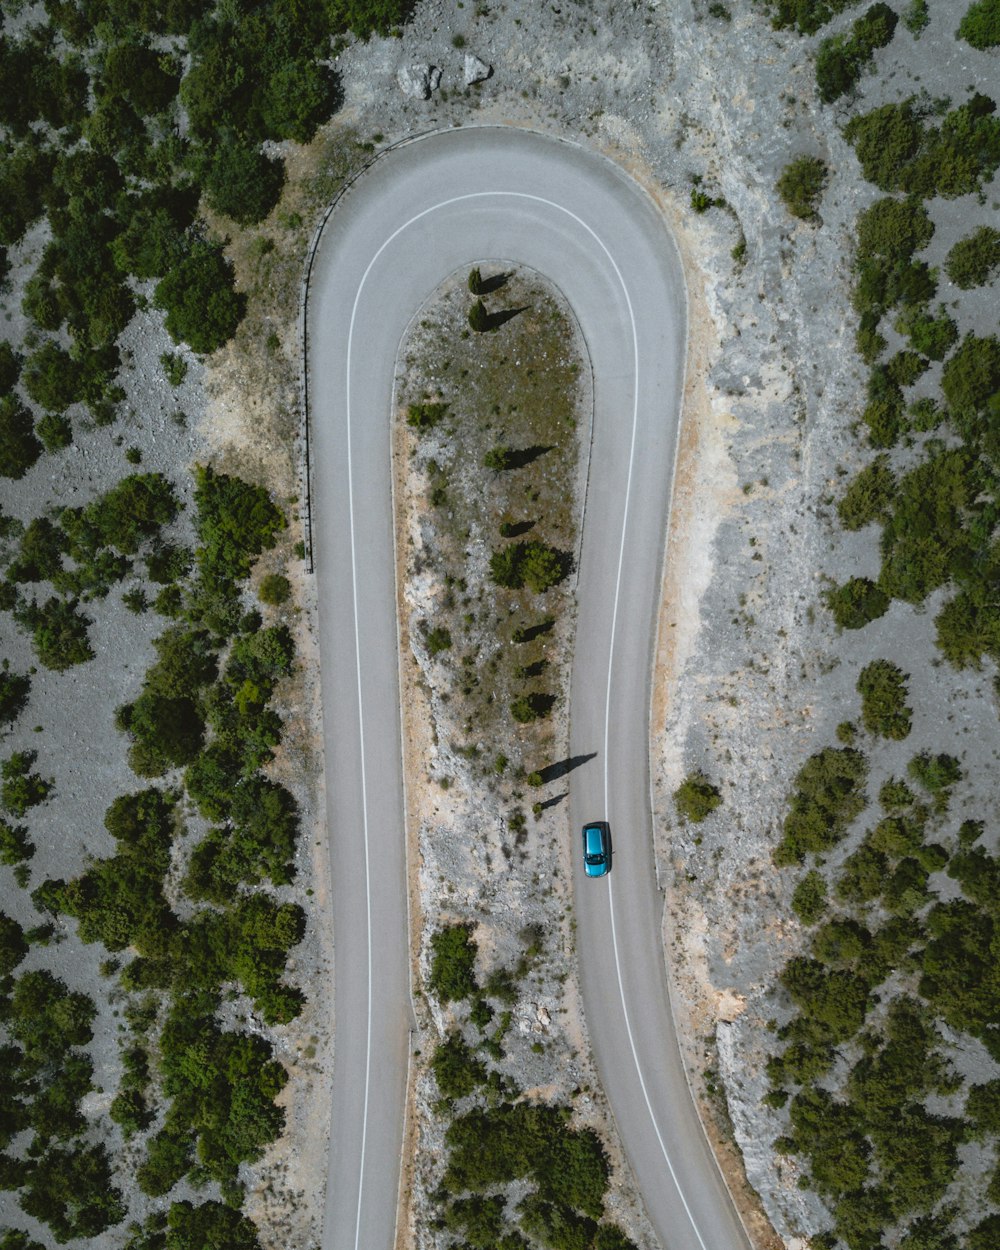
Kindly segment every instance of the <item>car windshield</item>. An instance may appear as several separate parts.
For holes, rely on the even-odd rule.
[[[598,864],[604,862],[604,857],[603,853],[592,853],[585,856],[586,863],[591,864]]]

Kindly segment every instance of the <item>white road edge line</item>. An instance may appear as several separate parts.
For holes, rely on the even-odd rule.
[[[486,198],[512,198],[533,201],[565,214],[590,235],[606,256],[617,277],[628,308],[633,342],[634,399],[629,464],[612,620],[605,716],[604,765],[605,811],[608,806],[608,745],[610,730],[611,677],[637,428],[639,364],[635,316],[628,289],[617,263],[599,235],[573,211],[549,199],[524,192],[492,190],[449,197],[415,214],[389,235],[367,264],[354,298],[348,332],[345,375],[345,407],[349,514],[356,669],[359,709],[359,736],[364,840],[368,969],[367,978],[366,1063],[357,1209],[355,1232],[355,1250],[359,1250],[363,1195],[370,1082],[372,1031],[372,928],[367,791],[365,763],[360,634],[358,611],[356,543],[355,538],[351,428],[351,368],[353,341],[358,306],[371,271],[385,250],[408,228],[429,215],[457,203]],[[657,1140],[675,1186],[702,1250],[708,1250],[680,1185],[653,1110],[638,1057],[626,1004],[616,933],[611,879],[608,891],[613,945],[620,1000],[635,1068]]]

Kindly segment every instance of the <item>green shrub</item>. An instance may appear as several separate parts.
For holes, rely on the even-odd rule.
[[[877,49],[887,46],[892,39],[898,19],[896,13],[883,3],[879,2],[871,6],[852,26],[850,34],[835,35],[822,41],[816,55],[815,67],[818,93],[822,101],[829,103],[852,90]]]
[[[961,417],[971,418],[991,407],[1000,389],[1000,339],[994,336],[982,338],[970,333],[963,338],[962,343],[946,363],[942,373],[942,390],[951,409]]]
[[[941,795],[962,778],[962,770],[958,760],[946,753],[933,754],[925,751],[920,753],[911,760],[907,770],[909,775],[933,795]]]
[[[475,267],[470,270],[468,277],[467,284],[469,292],[477,297],[481,294],[483,287],[483,281],[479,267]]]
[[[968,236],[956,242],[948,252],[945,262],[945,269],[949,278],[961,289],[968,289],[989,283],[1000,269],[1000,230],[983,224]]]
[[[985,50],[1000,45],[1000,0],[976,0],[968,8],[960,23],[956,33],[973,47],[980,50]]]
[[[679,815],[684,819],[699,824],[722,803],[721,791],[701,771],[688,774],[674,792],[674,802]]]
[[[126,1212],[120,1193],[113,1185],[110,1162],[103,1144],[87,1146],[78,1143],[67,1149],[51,1147],[38,1159],[34,1160],[28,1172],[25,1187],[18,1198],[24,1212],[42,1220],[49,1226],[56,1241],[60,1243],[79,1237],[97,1237],[107,1229],[121,1222]]]
[[[799,34],[808,35],[814,34],[836,14],[858,2],[858,0],[767,0],[767,6],[772,16],[772,26],[776,29],[795,28]]]
[[[478,947],[472,936],[474,928],[471,924],[452,924],[435,932],[431,938],[431,966],[428,984],[429,989],[444,1003],[466,999],[477,992],[478,984],[475,973],[475,965]]]
[[[924,126],[925,112],[911,100],[885,105],[851,118],[843,134],[853,144],[866,178],[885,191],[901,190],[924,197],[935,195],[953,197],[977,191],[995,172],[1000,163],[1000,121],[995,117],[996,105],[992,98],[976,93],[969,100],[946,114],[939,127]]]
[[[809,870],[798,883],[793,893],[791,903],[792,909],[803,924],[814,925],[827,908],[827,890],[825,880],[817,870]]]
[[[44,802],[53,788],[53,779],[44,780],[38,773],[32,772],[32,767],[37,758],[37,751],[19,751],[10,756],[0,767],[2,774],[2,785],[0,795],[4,808],[16,817],[23,817],[29,809]]]
[[[28,838],[27,829],[22,826],[12,826],[6,821],[0,818],[0,863],[11,866],[15,866],[31,859],[34,853],[34,847]]]
[[[553,695],[537,692],[519,696],[512,701],[510,705],[511,714],[515,721],[521,724],[527,724],[546,717],[550,712],[556,700]]]
[[[452,645],[452,638],[449,630],[442,626],[428,628],[424,622],[424,636],[429,656],[433,657],[446,650],[450,649]]]
[[[109,1118],[122,1128],[124,1140],[128,1141],[137,1133],[148,1127],[154,1118],[141,1093],[135,1089],[122,1090],[113,1100],[109,1110]]]
[[[63,415],[52,412],[48,412],[41,417],[36,426],[36,432],[47,452],[54,453],[65,449],[71,445],[73,440],[72,425],[69,419]]]
[[[786,166],[779,179],[776,188],[787,209],[794,217],[806,220],[815,220],[818,216],[817,209],[827,178],[827,166],[823,160],[814,156],[805,155],[795,159]]]
[[[902,15],[902,20],[905,28],[917,39],[929,23],[930,17],[929,13],[928,0],[912,0]]]
[[[463,1040],[460,1033],[452,1032],[445,1041],[438,1045],[431,1060],[431,1068],[442,1097],[448,1099],[459,1099],[470,1094],[486,1080],[487,1069]]]
[[[859,629],[885,614],[890,604],[890,598],[881,588],[869,579],[855,577],[840,586],[824,592],[823,597],[833,616],[838,628]]]
[[[33,646],[40,662],[49,669],[62,671],[76,664],[88,662],[95,654],[89,640],[88,631],[91,620],[78,611],[78,601],[51,597],[41,606],[30,604],[18,610],[17,619],[31,630]]]
[[[449,407],[448,403],[434,402],[409,403],[407,410],[407,424],[419,430],[433,428],[443,418]]]
[[[937,317],[932,316],[927,304],[913,304],[904,308],[895,321],[895,329],[908,338],[914,350],[934,361],[942,361],[958,339],[958,326],[947,313],[943,305],[939,305]]]
[[[867,929],[852,918],[835,917],[819,927],[813,935],[810,949],[814,958],[827,967],[840,968],[858,968],[871,949],[871,935]]]
[[[204,178],[206,198],[214,211],[230,218],[244,227],[263,220],[278,202],[285,180],[284,160],[268,158],[257,146],[245,143],[233,142],[223,144],[216,149],[208,163]]]
[[[235,291],[232,266],[218,246],[204,241],[195,241],[186,253],[160,280],[155,288],[154,299],[156,306],[164,311],[166,328],[176,342],[186,341],[195,352],[212,353],[232,337],[242,318],[246,302],[245,297]]]
[[[471,329],[477,333],[481,333],[490,329],[491,323],[490,317],[481,298],[477,298],[470,310],[468,316],[468,323]]]
[[[862,698],[862,718],[866,728],[869,732],[894,740],[901,740],[907,737],[911,729],[912,709],[906,704],[908,676],[897,665],[885,660],[876,660],[865,666],[858,675],[857,688]]]
[[[887,374],[891,381],[900,387],[908,387],[913,385],[926,370],[929,366],[929,362],[915,351],[903,350],[894,354],[884,365]]]
[[[841,840],[852,820],[863,810],[866,801],[864,789],[868,768],[866,757],[856,749],[827,747],[811,756],[799,770],[783,827],[783,837],[774,852],[774,861],[779,867],[802,862],[808,853],[819,853],[830,849]]]
[[[490,574],[493,581],[506,588],[517,589],[526,585],[536,593],[543,593],[562,580],[568,574],[570,562],[566,555],[536,540],[509,545],[492,554],[490,561]]]
[[[4,667],[0,671],[0,726],[12,724],[23,710],[27,702],[31,686],[30,677],[26,674],[19,674]]]
[[[261,580],[258,591],[258,597],[262,603],[273,606],[279,606],[287,602],[291,596],[291,584],[285,576],[278,574],[267,574]]]
[[[202,576],[209,585],[244,580],[249,574],[253,560],[265,550],[273,548],[277,534],[287,526],[284,514],[271,500],[267,491],[233,476],[218,474],[209,467],[197,466],[195,472],[196,530],[200,544],[197,557]]]
[[[29,950],[29,944],[25,941],[23,931],[19,923],[0,911],[0,978],[7,979],[25,958]]]
[[[0,476],[16,480],[21,479],[42,455],[43,446],[35,436],[31,414],[14,394],[0,396]]]
[[[838,514],[842,525],[849,530],[858,530],[870,523],[884,520],[888,517],[897,482],[886,455],[879,455],[865,468],[855,476],[838,505]]]

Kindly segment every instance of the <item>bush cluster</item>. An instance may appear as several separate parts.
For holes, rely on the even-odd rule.
[[[898,20],[897,14],[880,0],[854,22],[849,34],[836,35],[823,40],[816,54],[815,67],[818,93],[822,101],[829,103],[850,92],[858,82],[865,68],[872,60],[877,49],[887,46],[892,40]]]

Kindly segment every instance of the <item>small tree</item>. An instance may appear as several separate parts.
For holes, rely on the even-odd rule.
[[[949,278],[962,289],[968,289],[990,282],[1000,268],[1000,230],[984,225],[965,238],[955,243],[949,251],[945,261],[945,268]]]
[[[490,317],[481,298],[477,298],[468,315],[469,324],[472,330],[478,333],[486,332],[490,327]]]
[[[474,267],[470,272],[468,276],[468,288],[471,293],[477,297],[481,294],[483,287],[483,283],[479,267]]]
[[[14,752],[2,765],[2,786],[0,794],[4,808],[16,817],[23,817],[29,809],[45,801],[53,787],[53,779],[46,780],[31,770],[38,754],[33,751]]]
[[[794,216],[803,220],[816,220],[817,208],[827,177],[827,166],[821,158],[805,155],[794,160],[786,166],[777,184],[777,190],[788,211]]]
[[[1000,45],[1000,0],[977,0],[967,10],[958,27],[957,35],[967,41],[970,45],[979,50],[985,50]]]
[[[35,435],[31,414],[13,393],[0,397],[0,476],[16,480],[21,479],[42,455],[43,447]]]
[[[911,730],[912,710],[906,703],[908,676],[896,665],[886,660],[876,660],[862,669],[857,682],[857,688],[862,697],[862,718],[866,728],[870,732],[890,739],[899,740],[906,738]]]
[[[674,800],[678,813],[683,819],[699,824],[722,803],[721,791],[702,772],[696,771],[688,775],[674,793]]]

